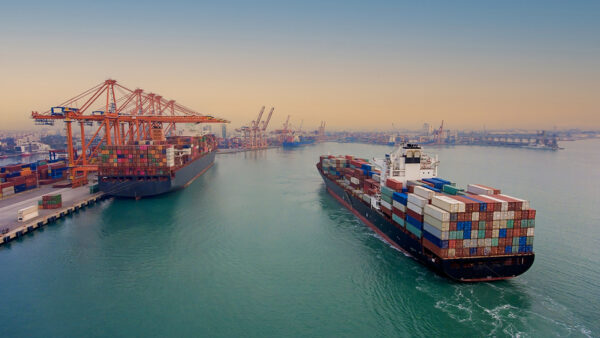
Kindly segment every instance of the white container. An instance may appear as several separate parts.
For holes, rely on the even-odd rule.
[[[430,200],[435,196],[435,192],[429,189],[421,187],[422,186],[415,186],[414,191],[415,194],[419,196],[428,200]]]
[[[450,213],[435,206],[430,204],[427,204],[424,209],[424,215],[428,215],[441,221],[449,221],[450,219]]]
[[[472,215],[471,220],[474,221],[479,221],[479,212],[473,212]]]
[[[473,184],[468,184],[467,187],[467,192],[470,192],[474,194],[485,195],[493,195],[493,190]]]
[[[406,206],[397,201],[393,200],[392,207],[393,205],[393,208],[397,209],[403,212],[406,212]]]
[[[368,203],[370,204],[371,202],[371,196],[366,194],[363,195],[363,200]]]
[[[471,233],[471,239],[477,239],[478,235],[478,230],[472,230]]]
[[[485,240],[484,238],[481,238],[477,239],[477,245],[478,247],[482,247],[485,246]]]
[[[437,207],[446,211],[453,213],[460,212],[464,212],[465,208],[465,204],[457,200],[444,196],[434,196],[432,199],[432,204]]]
[[[498,238],[499,236],[499,229],[493,229],[492,232],[492,237],[494,238]]]
[[[527,228],[527,236],[532,237],[534,236],[534,228]]]
[[[502,216],[501,212],[497,211],[494,211],[493,214],[493,220],[500,220],[501,218],[501,214]]]
[[[486,244],[483,246],[490,247],[491,247],[492,243],[492,239],[490,238],[485,238],[484,243]]]
[[[356,184],[354,185],[360,184],[359,178],[358,180],[356,177],[351,177],[350,181],[354,184]]]
[[[381,206],[382,206],[389,210],[392,210],[392,206],[387,202],[384,200],[380,200],[380,202]]]
[[[415,194],[409,193],[408,192],[408,196],[407,201],[412,203],[422,208],[427,204],[428,204],[428,200]]]
[[[20,222],[26,221],[30,219],[34,218],[38,216],[38,207],[39,206],[36,205],[18,210],[17,215],[17,220]]]
[[[419,206],[412,203],[413,202],[408,202],[407,204],[407,208],[411,210],[420,215],[423,215],[423,208],[419,207]]]
[[[432,217],[432,216],[426,214],[425,216],[424,214],[424,222],[426,222],[442,231],[449,231],[449,221],[442,221]]]
[[[423,225],[423,229],[428,232],[434,236],[439,239],[442,239],[442,231],[439,229],[425,222]]]

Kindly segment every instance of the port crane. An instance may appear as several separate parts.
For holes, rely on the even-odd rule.
[[[41,113],[34,111],[30,114],[38,125],[54,125],[55,121],[61,120],[65,122],[66,128],[68,162],[72,186],[76,187],[87,183],[88,173],[98,171],[97,160],[101,145],[124,145],[136,141],[152,139],[159,139],[174,133],[176,123],[230,123],[227,120],[199,113],[180,104],[173,100],[168,100],[160,95],[153,93],[148,93],[141,89],[132,90],[120,84],[115,80],[109,79]],[[72,123],[79,123],[80,127],[81,149],[79,156],[76,155],[76,148]],[[94,122],[98,126],[90,138],[86,138],[85,126],[94,126]]]
[[[436,130],[434,132],[434,136],[435,144],[436,144],[440,145],[444,143],[443,136],[443,132],[444,120],[442,120],[440,127]]]
[[[274,110],[274,107],[271,108],[266,121],[261,121],[263,114],[265,110],[265,106],[262,106],[260,111],[256,120],[251,121],[250,126],[243,126],[239,129],[235,130],[242,133],[243,141],[243,145],[245,149],[253,149],[264,148],[267,144],[265,132]]]

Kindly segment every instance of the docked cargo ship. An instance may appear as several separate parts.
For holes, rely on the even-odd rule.
[[[528,270],[534,262],[533,243],[536,210],[531,209],[528,201],[502,194],[500,190],[477,184],[469,184],[466,190],[458,188],[452,182],[437,177],[439,160],[423,153],[421,146],[407,143],[382,159],[370,161],[349,156],[321,156],[317,168],[325,183],[327,191],[338,201],[387,242],[438,273],[455,281],[468,282],[503,280],[518,276]]]
[[[103,146],[100,152],[100,161],[98,175],[99,189],[109,195],[119,197],[138,198],[160,195],[178,189],[186,187],[213,165],[217,148],[217,144],[214,135],[206,135],[198,137],[184,136],[170,137],[160,141],[138,141],[131,145]]]
[[[316,140],[315,137],[305,136],[293,136],[286,140],[281,145],[285,148],[294,148],[310,144],[314,144]]]

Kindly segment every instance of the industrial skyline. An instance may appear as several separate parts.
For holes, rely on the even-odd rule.
[[[279,113],[273,117],[272,125],[281,126],[288,114],[315,128],[324,119],[330,129],[387,129],[393,122],[396,128],[417,129],[425,122],[451,121],[453,129],[510,128],[547,129],[555,128],[600,128],[600,113],[596,96],[600,89],[600,23],[597,19],[600,3],[588,1],[567,4],[553,1],[517,3],[441,2],[426,5],[402,2],[336,3],[221,2],[217,4],[173,2],[141,6],[136,3],[99,3],[33,1],[5,4],[0,17],[1,92],[0,111],[6,129],[32,129],[31,110],[43,111],[86,88],[111,77],[150,92],[157,92],[197,111],[225,117],[232,121],[232,128],[240,127],[256,114],[256,108],[265,105],[276,107]]]

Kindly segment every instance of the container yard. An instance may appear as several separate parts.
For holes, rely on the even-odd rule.
[[[328,191],[339,201],[388,242],[439,273],[457,281],[483,281],[507,279],[522,274],[530,267],[534,260],[533,245],[536,212],[526,200],[504,194],[498,189],[479,184],[470,184],[464,189],[457,187],[455,183],[437,177],[438,161],[424,154],[420,146],[408,143],[382,160],[371,163],[367,160],[350,156],[321,156],[317,166],[326,184]]]
[[[50,161],[44,160],[35,162],[22,164],[17,164],[0,167],[0,198],[5,198],[30,190],[35,189],[43,185],[49,185],[57,182],[66,179],[67,166],[64,160],[54,160]]]

